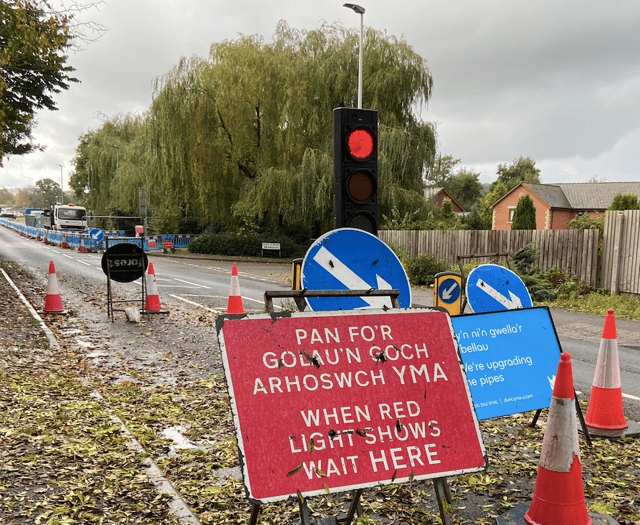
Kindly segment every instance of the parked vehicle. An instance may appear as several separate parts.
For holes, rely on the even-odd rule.
[[[44,215],[44,227],[48,229],[61,230],[86,230],[88,226],[87,219],[87,212],[85,208],[81,206],[76,206],[72,203],[67,205],[55,205],[49,210],[45,210]]]

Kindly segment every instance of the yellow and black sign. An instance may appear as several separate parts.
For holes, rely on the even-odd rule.
[[[451,272],[442,272],[435,275],[434,298],[434,306],[445,309],[451,316],[457,316],[462,314],[462,275]]]

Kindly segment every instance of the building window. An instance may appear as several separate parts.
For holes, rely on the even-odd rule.
[[[514,215],[516,208],[517,207],[510,207],[508,208],[509,216],[508,221],[510,224],[513,220]]]

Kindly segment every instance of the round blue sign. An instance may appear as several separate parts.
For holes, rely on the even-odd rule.
[[[512,270],[493,264],[487,264],[474,268],[469,274],[466,284],[466,292],[467,300],[472,311],[476,313],[494,312],[522,308],[531,308],[533,305],[531,297],[522,280]]]
[[[457,302],[460,298],[461,292],[461,287],[458,281],[454,279],[449,278],[441,282],[438,289],[438,294],[441,301],[446,304],[453,304]]]
[[[104,238],[104,232],[97,228],[93,228],[95,229],[90,230],[89,234],[92,240],[94,241],[101,242]]]
[[[401,307],[408,309],[411,305],[411,287],[405,270],[395,253],[384,243],[372,234],[359,229],[343,228],[329,232],[317,239],[309,249],[304,259],[301,272],[303,288],[310,290],[340,290],[396,289],[400,292],[398,299]],[[306,299],[311,311],[330,311],[392,307],[391,299],[387,297],[354,297],[316,298],[310,297]]]

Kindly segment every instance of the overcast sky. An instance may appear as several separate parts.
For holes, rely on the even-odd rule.
[[[493,182],[499,163],[510,163],[520,156],[532,157],[541,171],[541,182],[640,181],[640,5],[634,0],[535,0],[528,2],[497,0],[452,0],[433,2],[422,0],[361,0],[365,25],[405,39],[427,62],[434,80],[433,96],[421,117],[437,124],[439,152],[461,159],[461,166],[480,173],[482,182]],[[108,0],[84,16],[110,29],[102,38],[69,57],[81,82],[57,96],[59,111],[39,113],[35,140],[46,147],[46,151],[8,159],[0,170],[0,187],[16,190],[48,177],[60,182],[61,167],[66,191],[78,137],[101,126],[100,117],[143,111],[150,107],[152,79],[167,73],[183,56],[207,56],[211,43],[258,33],[269,42],[280,19],[297,29],[316,29],[325,21],[359,29],[360,16],[343,6],[343,0]]]

